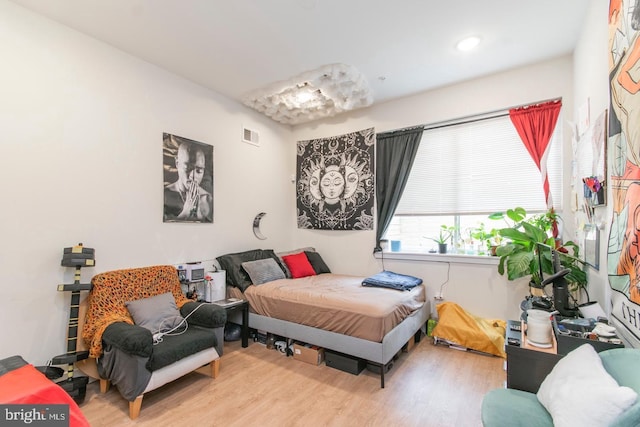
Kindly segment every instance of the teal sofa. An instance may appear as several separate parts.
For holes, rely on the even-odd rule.
[[[483,400],[481,409],[482,413],[482,422],[484,427],[554,427],[552,418],[543,405],[539,402],[536,394],[514,389],[495,389],[486,394]],[[640,396],[640,349],[620,348],[605,351],[598,353],[607,372],[617,381],[619,385],[631,388]],[[611,427],[640,427],[640,398],[638,398],[633,406],[615,419]],[[577,390],[576,393],[583,393],[585,390]]]

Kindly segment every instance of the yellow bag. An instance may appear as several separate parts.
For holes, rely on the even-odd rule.
[[[445,302],[437,305],[437,310],[439,318],[437,324],[432,332],[434,337],[447,340],[470,349],[487,353],[506,358],[506,354],[504,350],[504,344],[506,325],[506,321],[498,319],[494,320],[486,319],[475,316],[469,313],[453,302]]]

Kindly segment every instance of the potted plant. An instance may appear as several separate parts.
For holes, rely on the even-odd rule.
[[[454,226],[448,226],[444,224],[440,226],[439,235],[437,238],[427,237],[428,239],[432,240],[438,244],[438,253],[442,254],[447,253],[448,242],[451,241],[454,235],[458,228]]]
[[[491,256],[497,256],[497,248],[501,245],[502,241],[502,237],[499,232],[499,229],[493,228],[495,229],[490,230],[490,236],[488,244],[489,246],[489,252]]]
[[[496,253],[500,258],[497,271],[502,275],[506,274],[509,281],[529,276],[531,292],[543,295],[540,262],[538,254],[539,244],[546,245],[556,249],[560,255],[560,262],[563,267],[570,269],[570,273],[565,277],[572,292],[587,286],[587,278],[583,263],[579,258],[579,250],[576,244],[570,241],[560,245],[551,234],[553,224],[559,220],[559,216],[554,212],[549,212],[528,218],[526,212],[523,208],[514,208],[502,213],[493,214],[493,219],[503,218],[510,226],[498,230],[498,234],[507,241],[496,249]],[[554,271],[550,251],[541,257],[543,273],[551,275]]]
[[[490,230],[486,230],[484,223],[480,223],[480,225],[476,230],[476,238],[483,241],[487,248],[488,255],[495,256],[498,248],[502,243],[502,237],[500,234],[500,228],[493,228]],[[489,215],[489,219],[494,221],[503,220],[506,222],[507,227],[515,226],[515,222],[520,221],[526,217],[526,211],[521,208],[514,208],[510,213],[518,219],[512,223],[507,222],[508,217],[506,212],[496,212]]]
[[[471,237],[477,241],[481,242],[481,245],[485,247],[487,253],[493,256],[496,256],[496,252],[497,246],[499,246],[502,240],[502,238],[499,233],[499,230],[495,228],[490,230],[486,230],[484,223],[480,223],[479,226],[471,230]],[[478,250],[480,255],[484,254],[484,250]]]

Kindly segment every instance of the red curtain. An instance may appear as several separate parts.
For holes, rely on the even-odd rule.
[[[548,181],[546,163],[546,154],[552,134],[555,128],[558,117],[562,104],[560,100],[526,106],[509,110],[510,118],[526,148],[541,173],[544,193],[548,209],[553,209],[553,203]],[[557,227],[554,227],[554,237],[557,237]]]

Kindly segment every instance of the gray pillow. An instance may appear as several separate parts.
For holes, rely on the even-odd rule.
[[[144,327],[150,330],[154,334],[161,332],[166,332],[178,326],[184,320],[177,307],[174,296],[170,292],[134,301],[124,302],[136,325]]]
[[[243,262],[242,266],[249,276],[253,285],[258,285],[275,280],[286,278],[284,273],[273,257],[254,261]]]
[[[223,255],[216,258],[221,267],[221,269],[226,271],[226,279],[228,284],[232,286],[237,287],[244,292],[245,289],[252,284],[251,280],[244,269],[242,267],[242,263],[252,261],[263,259],[272,258],[279,264],[280,260],[276,255],[272,249],[256,249],[242,252]],[[282,269],[287,268],[283,266]]]

